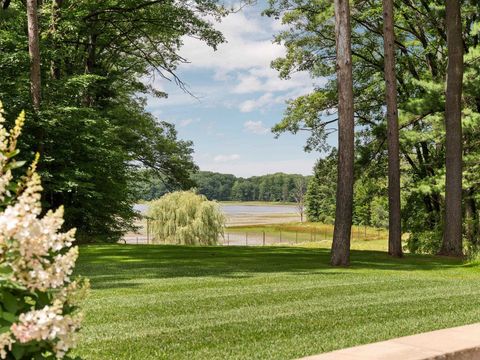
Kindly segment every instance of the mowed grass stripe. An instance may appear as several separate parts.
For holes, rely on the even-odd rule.
[[[270,292],[250,294],[220,294],[216,297],[209,296],[206,300],[200,293],[195,299],[195,315],[215,316],[218,311],[226,315],[230,311],[236,313],[244,308],[248,310],[253,307],[258,311],[264,309],[275,309],[284,306],[289,307],[296,302],[300,305],[305,302],[325,308],[336,306],[337,302],[331,302],[337,298],[342,300],[341,305],[351,306],[357,303],[368,303],[368,301],[380,299],[390,301],[399,301],[407,290],[410,297],[427,299],[433,297],[444,296],[442,284],[435,286],[428,284],[419,287],[420,283],[414,284],[410,283],[403,287],[397,286],[393,287],[372,289],[372,284],[355,287],[330,288],[329,291],[318,291],[314,288],[307,289],[300,293],[296,290],[292,292],[286,289]],[[178,321],[185,314],[192,315],[192,305],[189,299],[193,297],[185,297],[174,300],[162,297],[155,298],[151,293],[148,297],[130,297],[130,301],[126,301],[122,307],[132,319],[149,309],[151,313],[166,313],[170,314],[164,317],[166,322],[171,316]],[[101,300],[89,308],[92,313],[99,310],[103,313],[110,313],[114,320],[116,312],[115,303],[111,303],[112,306],[101,307]],[[475,293],[480,293],[480,288],[472,289],[468,286],[459,283],[452,286],[453,294],[458,294],[465,290]],[[126,315],[122,314],[122,320]]]
[[[414,311],[404,312],[402,307],[411,305],[412,301],[403,301],[392,308],[386,304],[372,304],[359,307],[364,311],[354,312],[329,312],[319,311],[319,317],[311,313],[300,312],[274,321],[267,319],[260,319],[253,323],[238,322],[230,323],[228,328],[216,327],[212,329],[208,324],[195,328],[179,328],[177,332],[166,332],[162,329],[147,327],[138,333],[125,332],[125,336],[120,344],[114,345],[111,341],[101,341],[97,344],[104,350],[111,344],[111,351],[116,351],[120,348],[127,350],[137,342],[143,343],[148,339],[157,339],[156,343],[151,345],[154,349],[163,348],[165,353],[177,358],[189,358],[198,351],[205,348],[211,350],[208,358],[221,358],[232,353],[232,346],[242,351],[235,356],[239,358],[262,358],[265,350],[247,346],[252,342],[269,341],[275,338],[288,342],[290,338],[296,339],[299,335],[303,335],[299,343],[310,343],[311,351],[318,352],[331,350],[339,347],[348,346],[361,342],[383,340],[393,336],[410,334],[411,321],[415,321],[419,317],[424,317],[419,325],[419,331],[425,331],[433,329],[438,325],[451,324],[452,318],[448,318],[441,322],[442,316],[428,315],[422,308]],[[478,309],[473,304],[468,311],[463,310],[454,324],[460,324],[471,316],[478,316]],[[441,301],[435,309],[443,311],[446,305],[456,306],[463,303],[449,297]],[[275,358],[289,358],[289,346],[296,347],[296,342],[279,350]],[[434,326],[425,326],[421,324],[427,321],[433,322]],[[175,349],[181,345],[182,353],[176,353]],[[122,331],[113,324],[112,331]],[[401,317],[395,321],[390,321],[393,316]],[[302,356],[302,353],[292,353],[291,356]],[[333,316],[338,317],[337,321],[331,321]],[[130,345],[124,345],[123,341],[127,341]],[[366,315],[370,317],[366,323]],[[322,348],[315,344],[323,344]],[[370,313],[375,309],[375,314]],[[320,337],[316,338],[317,333]]]
[[[222,326],[226,324],[241,323],[246,323],[263,320],[276,320],[293,316],[314,315],[318,313],[325,313],[327,317],[350,309],[357,314],[361,314],[365,311],[371,311],[372,307],[380,307],[392,305],[408,305],[416,302],[420,299],[424,301],[433,301],[437,303],[444,300],[455,302],[455,298],[464,297],[478,296],[480,291],[466,292],[454,295],[446,295],[437,293],[434,295],[417,297],[399,300],[393,296],[390,300],[382,300],[378,298],[361,299],[365,301],[347,303],[343,302],[333,305],[326,305],[320,301],[296,301],[287,305],[267,306],[244,306],[228,310],[214,310],[207,312],[196,312],[196,314],[163,316],[163,312],[159,312],[158,309],[150,308],[150,317],[143,322],[152,327],[162,327],[163,332],[177,331],[181,328],[188,330],[205,327]],[[130,328],[138,319],[138,314],[147,310],[142,306],[139,311],[131,314],[127,317],[121,315],[117,319],[112,313],[111,321],[98,327],[107,326],[111,323],[126,329]],[[124,307],[122,313],[128,312]],[[119,324],[120,319],[123,323]]]
[[[355,282],[336,283],[332,281],[323,285],[323,279],[293,279],[284,276],[278,279],[276,284],[240,284],[236,287],[233,282],[228,288],[224,287],[204,289],[184,290],[172,290],[168,292],[162,292],[162,289],[146,286],[142,292],[138,291],[126,294],[122,293],[123,297],[133,297],[139,302],[131,305],[136,308],[139,303],[147,305],[163,305],[168,306],[172,304],[186,306],[176,307],[176,315],[186,312],[191,312],[191,305],[188,301],[182,305],[183,300],[195,297],[197,310],[203,307],[209,308],[213,302],[221,303],[224,307],[230,304],[237,305],[239,294],[245,304],[270,302],[282,302],[294,300],[301,291],[303,299],[310,295],[316,297],[320,291],[327,295],[336,293],[347,297],[351,292],[351,287],[355,286],[355,296],[378,291],[371,286],[374,284],[385,287],[385,292],[389,289],[408,288],[418,288],[420,281],[416,284],[409,280],[396,279],[388,280],[363,280]],[[103,311],[109,304],[114,305],[118,303],[118,290],[113,294],[103,295],[103,292],[94,294],[95,298],[91,299],[91,308],[99,308]],[[423,286],[434,286],[435,280],[427,282],[423,279]]]
[[[92,278],[93,293],[85,305],[87,316],[79,353],[88,359],[287,359],[353,345],[440,328],[480,321],[479,304],[480,283],[478,268],[465,266],[454,260],[413,256],[394,261],[384,254],[372,252],[353,252],[351,269],[333,269],[328,266],[328,251],[291,248],[205,248],[112,246],[82,247],[78,272]]]

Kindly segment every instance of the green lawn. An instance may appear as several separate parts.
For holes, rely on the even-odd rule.
[[[370,251],[353,251],[351,268],[330,268],[328,264],[329,254],[327,250],[289,247],[202,247],[105,245],[82,247],[77,273],[90,277],[93,289],[84,306],[86,317],[78,354],[87,359],[289,359],[359,344],[367,343],[410,334],[480,321],[480,267],[463,264],[455,260],[411,255],[396,261],[382,253]]]

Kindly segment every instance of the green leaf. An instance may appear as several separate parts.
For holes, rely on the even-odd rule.
[[[12,161],[12,162],[8,164],[5,168],[7,170],[11,170],[16,169],[22,167],[26,164],[26,161]]]
[[[18,343],[14,343],[12,347],[12,353],[15,359],[22,359],[23,356],[25,352],[25,350],[24,346],[23,346]]]
[[[3,312],[2,317],[4,319],[10,323],[14,323],[16,322],[18,318],[15,314],[8,312]]]
[[[12,269],[8,266],[4,265],[0,265],[0,276],[10,275],[12,273]]]
[[[17,300],[15,296],[6,291],[3,291],[3,305],[6,310],[14,314],[17,312],[18,308]]]

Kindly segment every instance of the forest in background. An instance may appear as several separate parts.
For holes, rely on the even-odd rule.
[[[297,174],[292,174],[278,173],[260,176],[255,176],[247,178],[237,177],[231,174],[224,174],[206,171],[199,171],[192,174],[190,178],[197,193],[204,195],[210,200],[227,201],[260,201],[283,202],[296,202],[296,191],[298,187],[298,182],[302,181],[306,184],[311,176],[304,176]],[[138,172],[137,180],[133,187],[136,192],[137,199],[147,201],[157,199],[171,190],[162,180],[147,171]]]

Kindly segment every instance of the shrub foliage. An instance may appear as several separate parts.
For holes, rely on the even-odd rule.
[[[219,236],[223,236],[225,222],[225,218],[219,207],[218,203],[214,201],[209,201],[205,196],[197,194],[191,191],[179,191],[164,195],[163,197],[150,203],[148,215],[151,219],[151,231],[154,242],[162,242],[175,244],[194,245],[212,245],[216,244]]]
[[[43,217],[40,199],[42,189],[39,176],[36,172],[36,159],[27,173],[18,183],[14,184],[12,171],[23,164],[13,159],[18,153],[16,145],[24,120],[24,113],[18,117],[14,129],[8,133],[3,126],[3,110],[0,102],[0,201],[1,205],[0,220],[0,359],[44,359],[69,358],[68,353],[74,344],[75,334],[80,327],[81,315],[76,304],[85,294],[89,282],[83,279],[70,280],[79,249],[71,246],[74,239],[75,230],[60,232],[63,222],[63,208],[53,211],[48,211]]]

